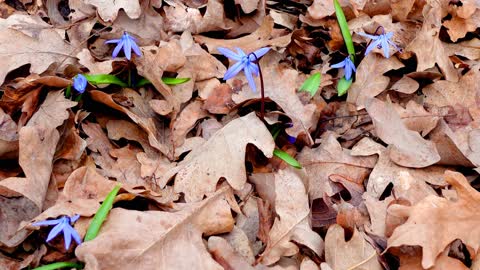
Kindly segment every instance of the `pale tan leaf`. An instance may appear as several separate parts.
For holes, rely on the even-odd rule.
[[[141,15],[142,11],[138,0],[85,0],[84,3],[92,5],[97,8],[97,12],[103,21],[108,22],[113,22],[116,18],[120,9],[124,10],[125,12],[130,18],[135,19]]]
[[[233,227],[234,221],[231,215],[230,208],[225,198],[228,188],[223,188],[216,193],[201,202],[183,205],[182,210],[173,213],[158,211],[147,211],[143,212],[116,208],[109,213],[109,217],[102,227],[102,232],[93,240],[84,243],[76,249],[76,256],[86,263],[85,270],[116,269],[167,269],[178,270],[195,268],[207,270],[214,269],[222,270],[221,266],[213,260],[207,251],[202,239],[202,234],[209,235],[224,233],[230,231]],[[105,252],[105,250],[115,250],[115,252]]]
[[[246,181],[245,162],[245,147],[250,143],[257,147],[268,157],[272,157],[274,146],[274,142],[270,133],[262,122],[256,117],[255,113],[251,113],[245,116],[235,119],[214,134],[207,142],[192,150],[178,166],[174,171],[178,173],[175,179],[175,191],[184,193],[186,201],[199,201],[204,195],[215,191],[216,185],[220,178],[224,177],[233,188],[238,190],[242,188]],[[163,187],[166,183],[166,181],[159,185]]]
[[[372,119],[375,129],[376,135],[386,143],[389,144],[390,154],[392,161],[402,166],[407,167],[420,168],[429,166],[439,161],[440,157],[433,143],[424,139],[416,132],[407,129],[398,114],[392,106],[391,101],[383,102],[377,99],[367,99],[366,109]]]
[[[329,266],[334,270],[344,270],[348,269],[367,270],[381,270],[383,269],[377,259],[378,256],[376,251],[364,238],[362,233],[355,229],[352,237],[349,241],[345,241],[345,233],[343,228],[336,224],[328,229],[325,239],[325,259]]]
[[[69,116],[68,109],[75,106],[78,102],[71,101],[65,98],[63,91],[51,91],[47,96],[47,97],[38,110],[32,117],[27,124],[27,126],[39,126],[47,128],[55,128],[63,124],[63,123]]]
[[[398,69],[404,66],[401,62],[394,57],[386,58],[373,52],[365,57],[357,68],[356,77],[355,81],[352,85],[348,92],[347,102],[353,103],[357,105],[357,109],[364,109],[367,99],[375,97],[384,91],[387,87],[390,81],[389,77],[382,75],[385,73],[393,69]],[[371,74],[376,74],[376,76],[371,76]]]
[[[424,199],[412,207],[407,207],[394,205],[388,209],[392,214],[400,216],[407,216],[408,220],[394,230],[393,234],[388,240],[388,248],[404,245],[415,246],[421,246],[423,252],[422,267],[429,268],[435,264],[436,258],[450,243],[459,238],[465,244],[477,252],[480,244],[480,221],[477,214],[480,210],[480,194],[473,188],[470,185],[465,177],[459,173],[448,171],[445,174],[445,180],[454,187],[458,195],[458,201],[452,201],[436,196],[430,196]]]
[[[8,19],[0,19],[0,60],[2,63],[0,70],[0,84],[3,84],[5,77],[10,71],[27,64],[31,64],[30,73],[41,73],[47,70],[51,64],[58,63],[62,63],[61,69],[67,64],[71,64],[75,62],[75,56],[70,54],[74,52],[74,47],[69,44],[59,35],[57,31],[51,28],[44,28],[43,24],[31,25],[29,27],[40,27],[37,38],[29,36],[17,30],[11,29],[9,23],[16,18],[9,17]]]
[[[278,171],[275,175],[275,210],[278,216],[275,220],[273,225],[270,231],[266,249],[261,255],[261,261],[263,264],[270,265],[276,262],[283,256],[292,256],[299,252],[299,249],[292,241],[299,243],[309,248],[319,256],[322,256],[323,246],[323,241],[319,235],[311,230],[310,217],[309,219],[310,210],[308,196],[302,179],[296,170],[289,166],[289,169]]]

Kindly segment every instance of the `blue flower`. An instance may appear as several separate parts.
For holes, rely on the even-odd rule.
[[[85,91],[87,84],[87,80],[85,76],[81,74],[77,74],[73,79],[73,87],[77,92],[82,93]]]
[[[81,239],[79,235],[75,229],[71,225],[79,219],[80,215],[75,215],[72,217],[64,216],[60,218],[53,220],[47,220],[31,224],[34,226],[44,226],[55,225],[50,232],[47,237],[47,242],[51,241],[54,238],[61,232],[63,231],[65,249],[68,250],[70,246],[71,240],[73,238],[77,244],[81,244]]]
[[[135,38],[131,36],[126,32],[124,32],[124,33],[121,38],[122,39],[115,39],[104,42],[107,44],[114,43],[118,44],[117,45],[112,54],[112,58],[118,57],[117,56],[122,48],[127,59],[130,60],[131,58],[131,52],[133,48],[134,53],[138,55],[138,56],[142,56],[140,49],[136,43],[136,38]]]
[[[388,32],[378,35],[371,35],[364,33],[357,33],[360,35],[364,37],[369,38],[374,41],[367,47],[365,54],[366,55],[368,54],[376,47],[380,49],[384,48],[383,49],[384,55],[387,59],[388,58],[390,57],[389,53],[390,47],[391,44],[395,49],[400,50],[396,44],[390,40],[393,36],[393,32]]]
[[[259,76],[259,68],[256,62],[256,58],[260,59],[264,55],[271,49],[269,48],[263,48],[259,49],[254,52],[247,55],[239,48],[236,48],[238,54],[226,48],[218,47],[217,50],[225,56],[238,62],[230,67],[224,75],[224,80],[227,80],[233,77],[237,74],[242,70],[244,71],[246,77],[250,87],[256,93],[256,87],[255,82],[252,75]]]
[[[349,55],[344,60],[336,64],[330,66],[333,68],[344,68],[345,72],[345,78],[346,80],[350,80],[352,76],[353,72],[356,72],[356,68]]]

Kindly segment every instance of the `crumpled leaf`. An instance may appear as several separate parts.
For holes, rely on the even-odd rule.
[[[215,262],[207,251],[202,239],[202,234],[209,235],[224,233],[230,231],[233,227],[234,221],[230,211],[230,207],[225,197],[230,188],[222,188],[214,194],[201,202],[184,205],[181,210],[173,213],[158,211],[137,211],[118,208],[112,209],[107,220],[102,227],[101,233],[93,240],[84,243],[76,249],[76,256],[86,263],[85,270],[116,269],[130,269],[134,268],[145,269],[190,269],[194,264],[197,269],[223,269],[220,265]],[[105,252],[105,250],[115,250],[115,252]]]
[[[322,256],[323,245],[323,241],[319,235],[311,230],[311,225],[309,221],[309,217],[310,211],[308,197],[306,190],[301,177],[293,168],[279,171],[275,175],[275,210],[278,216],[275,220],[268,236],[268,240],[266,249],[261,255],[260,260],[263,264],[270,265],[276,262],[283,256],[292,256],[298,253],[299,249],[292,241],[306,246],[315,252],[318,256]]]
[[[389,145],[391,160],[399,165],[406,167],[421,168],[434,164],[441,159],[433,143],[422,138],[417,132],[407,129],[398,114],[393,107],[390,101],[384,102],[377,99],[369,99],[366,104],[367,111],[372,119],[375,129],[376,135]]]
[[[477,252],[480,246],[480,221],[478,218],[478,211],[480,211],[480,193],[470,186],[467,180],[462,174],[456,172],[448,171],[445,174],[445,180],[454,187],[457,192],[458,200],[452,201],[436,196],[430,196],[424,199],[417,204],[410,207],[394,205],[389,208],[389,212],[394,215],[399,216],[408,217],[407,221],[395,229],[392,236],[388,240],[388,248],[404,245],[417,246],[422,246],[422,267],[426,269],[434,266],[437,256],[452,242],[459,238],[463,243]]]
[[[345,241],[345,234],[344,229],[340,226],[334,223],[328,230],[325,239],[325,260],[332,270],[356,269],[361,270],[379,270],[383,269],[379,262],[378,262],[376,250],[364,239],[364,234],[355,229],[352,237],[349,241]],[[355,265],[359,265],[353,269]]]
[[[166,174],[167,176],[160,184],[161,188],[165,186],[169,176],[177,174],[174,187],[176,192],[184,192],[186,202],[196,201],[200,200],[204,195],[215,191],[217,182],[223,176],[234,189],[239,190],[243,187],[246,181],[245,154],[247,144],[251,143],[260,149],[266,157],[272,157],[275,144],[271,135],[265,126],[257,117],[254,112],[245,116],[235,119],[218,131],[206,142],[191,151],[178,166]]]
[[[337,140],[334,133],[328,132],[322,136],[322,144],[318,147],[312,149],[305,147],[297,157],[297,159],[304,167],[309,177],[308,186],[307,190],[311,201],[323,197],[325,192],[331,196],[333,191],[329,183],[329,176],[335,174],[348,177],[354,180],[355,184],[356,183],[361,185],[377,162],[377,158],[372,156],[367,158],[352,156],[350,149],[344,149]]]
[[[37,38],[29,36],[20,31],[10,28],[10,22],[19,16],[11,17],[4,19],[0,19],[0,60],[2,63],[0,70],[0,84],[3,84],[5,77],[10,71],[27,64],[31,64],[30,73],[43,73],[52,64],[57,63],[61,63],[60,72],[68,64],[72,64],[76,61],[74,55],[70,55],[74,52],[74,47],[65,42],[55,29],[51,28],[45,28],[43,24],[31,25],[31,27],[38,27],[42,29],[38,34]],[[29,15],[22,15],[27,17]]]
[[[97,8],[97,12],[103,21],[110,22],[114,21],[117,17],[119,10],[122,9],[130,18],[135,19],[141,15],[142,11],[138,0],[85,0],[84,3],[92,5]]]
[[[401,62],[394,57],[386,58],[375,53],[371,53],[365,57],[357,68],[356,79],[350,88],[348,92],[347,102],[353,103],[357,105],[357,109],[361,109],[365,108],[367,99],[375,97],[386,89],[390,81],[389,77],[383,76],[384,73],[393,69],[398,69],[404,66]],[[375,73],[375,77],[371,75]]]

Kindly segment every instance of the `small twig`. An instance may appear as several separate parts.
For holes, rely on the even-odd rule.
[[[359,266],[363,265],[364,264],[370,260],[376,255],[377,255],[377,253],[375,250],[374,253],[370,256],[364,260],[349,268],[346,270],[353,270]]]
[[[265,99],[264,88],[264,84],[262,72],[259,62],[259,60],[255,53],[253,52],[249,54],[252,54],[255,58],[255,63],[256,63],[259,70],[259,74],[261,86],[261,106],[260,117],[262,120],[262,121],[264,120],[265,108]]]

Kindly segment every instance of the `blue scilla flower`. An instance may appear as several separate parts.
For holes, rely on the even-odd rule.
[[[55,225],[50,232],[47,237],[47,242],[51,241],[54,238],[61,232],[63,232],[64,239],[65,249],[68,250],[70,246],[71,240],[73,238],[77,244],[81,244],[81,239],[79,235],[75,229],[71,225],[79,219],[80,215],[75,215],[72,217],[66,216],[53,220],[47,220],[38,222],[31,224],[34,226],[46,226]]]
[[[373,42],[370,43],[366,50],[365,55],[367,55],[376,47],[380,49],[384,48],[383,49],[384,57],[389,58],[390,56],[389,52],[390,50],[390,45],[392,45],[395,49],[400,50],[397,45],[393,42],[392,43],[391,39],[393,36],[394,32],[389,32],[378,35],[372,35],[364,33],[357,33],[360,35],[367,38],[370,38]]]
[[[126,32],[124,32],[124,33],[120,39],[115,39],[106,41],[105,43],[107,44],[116,43],[117,45],[114,50],[112,54],[113,58],[117,57],[122,47],[126,58],[129,60],[131,59],[131,51],[133,50],[135,54],[139,55],[137,56],[142,56],[140,49],[136,43],[136,38],[135,38],[131,36]]]
[[[343,68],[345,72],[345,78],[346,80],[350,80],[352,76],[353,72],[356,72],[356,68],[353,62],[352,61],[350,56],[347,56],[344,60],[336,64],[330,66],[333,68]]]
[[[85,76],[81,74],[77,74],[73,79],[73,87],[76,91],[80,93],[84,93],[85,90],[87,85],[87,80]]]
[[[234,77],[236,75],[242,70],[244,71],[246,77],[250,87],[254,93],[256,90],[256,86],[252,75],[259,76],[259,68],[256,62],[256,59],[260,59],[264,55],[271,49],[269,48],[262,48],[255,51],[247,55],[240,48],[236,48],[237,53],[234,52],[226,48],[220,47],[216,49],[225,56],[237,62],[230,67],[224,75],[224,81]]]

